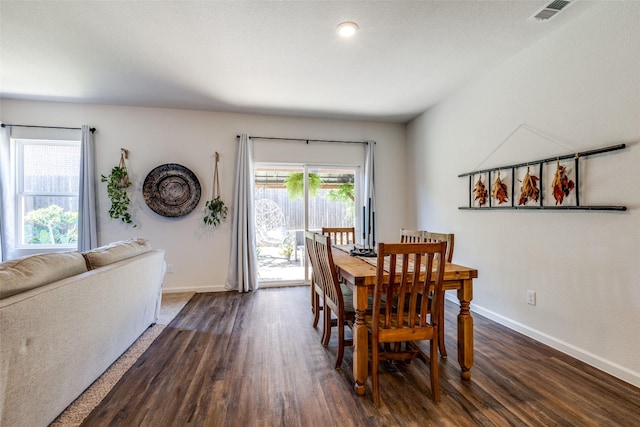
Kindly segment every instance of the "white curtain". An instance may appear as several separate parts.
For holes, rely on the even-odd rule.
[[[95,182],[95,155],[93,135],[88,125],[82,125],[81,148],[80,182],[78,212],[78,250],[82,251],[86,251],[97,247],[96,205]]]
[[[365,170],[363,198],[363,210],[364,214],[363,223],[365,240],[363,244],[370,245],[375,248],[375,244],[377,239],[375,231],[376,225],[376,212],[375,179],[375,141],[366,141],[365,151]]]
[[[0,141],[0,260],[3,261],[13,258],[12,252],[15,245],[14,220],[15,220],[14,213],[15,212],[14,205],[13,191],[14,183],[14,174],[11,167],[10,154],[10,146],[11,126],[6,126],[1,128]]]
[[[225,286],[226,289],[241,292],[246,292],[258,289],[257,261],[254,218],[254,192],[253,187],[254,183],[253,168],[253,143],[246,133],[239,136],[237,153],[231,228],[231,249],[228,275]]]

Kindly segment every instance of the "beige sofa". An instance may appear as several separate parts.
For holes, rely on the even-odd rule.
[[[0,263],[0,426],[46,426],[52,421],[117,359],[149,326],[156,322],[160,307],[162,282],[165,270],[164,251],[152,249],[145,239],[134,239],[119,242],[84,253],[71,252],[36,255]]]

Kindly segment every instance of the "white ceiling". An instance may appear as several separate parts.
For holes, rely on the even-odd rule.
[[[405,122],[426,110],[466,82],[493,67],[573,19],[594,3],[586,0],[575,1],[550,21],[541,22],[530,18],[551,0],[330,1],[1,1],[0,94],[7,98],[95,103]],[[345,20],[357,21],[361,29],[353,39],[338,39],[335,30],[338,23]]]

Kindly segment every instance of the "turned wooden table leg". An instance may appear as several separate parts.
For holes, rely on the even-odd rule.
[[[362,286],[355,286],[353,296],[355,307],[355,322],[353,330],[353,370],[355,382],[354,389],[357,395],[365,395],[366,391],[365,385],[368,377],[368,334],[365,322],[365,316],[368,304],[367,293],[366,287]]]
[[[457,327],[458,337],[458,359],[461,369],[461,378],[464,380],[470,380],[471,374],[470,370],[473,365],[474,361],[473,323],[473,319],[470,313],[470,303],[472,299],[472,280],[464,280],[461,288],[457,292],[457,296],[460,302],[460,311],[458,317],[458,323]]]

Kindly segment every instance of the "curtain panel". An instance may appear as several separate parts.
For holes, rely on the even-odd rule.
[[[14,212],[15,212],[13,192],[14,184],[14,175],[11,164],[10,149],[11,126],[0,127],[0,230],[0,260],[3,261],[13,258],[13,249],[15,246],[15,237],[14,229],[15,219]]]
[[[253,185],[254,181],[253,164],[253,144],[248,134],[242,134],[239,138],[237,152],[231,227],[231,248],[228,275],[225,285],[226,289],[241,292],[247,292],[258,289],[257,260],[254,218],[254,192]]]
[[[82,125],[81,130],[82,134],[81,139],[81,160],[79,176],[78,228],[78,250],[85,251],[92,249],[98,246],[97,241],[97,228],[95,179],[96,175],[95,170],[95,151],[93,133],[88,125]]]

